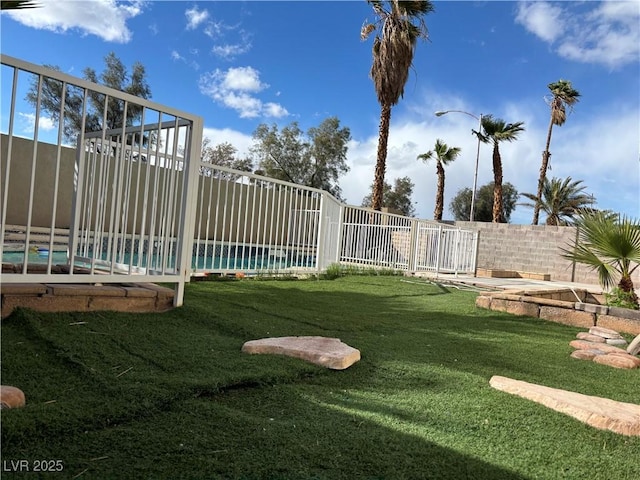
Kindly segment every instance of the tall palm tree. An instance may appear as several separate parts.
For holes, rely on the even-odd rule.
[[[549,149],[554,125],[561,126],[566,122],[567,107],[571,108],[579,101],[580,93],[572,87],[571,81],[561,79],[557,82],[547,84],[552,96],[549,102],[551,111],[547,137],[545,148],[543,152],[539,178],[538,182],[537,199],[534,209],[532,224],[537,226],[539,219],[539,212],[542,207],[541,203],[542,199],[543,190],[545,183],[546,173],[549,167],[549,160],[551,155]]]
[[[546,225],[557,225],[564,226],[573,224],[573,219],[580,211],[580,210],[593,204],[592,196],[583,193],[586,187],[582,185],[582,180],[573,181],[570,176],[563,180],[559,178],[554,177],[550,180],[545,178],[542,194],[539,200],[537,195],[530,193],[522,193],[522,195],[532,201],[532,203],[521,203],[520,205],[534,208],[537,204],[543,212],[547,214]]]
[[[640,221],[624,217],[612,216],[609,212],[593,211],[584,214],[575,221],[579,231],[576,244],[572,249],[562,249],[564,258],[587,265],[598,272],[600,284],[605,288],[610,288],[614,286],[618,277],[617,287],[628,294],[631,302],[638,306],[638,298],[634,290],[634,286],[631,276],[640,264]]]
[[[520,132],[524,131],[523,122],[507,123],[503,120],[499,118],[495,118],[491,115],[482,116],[482,132],[473,131],[483,143],[489,143],[493,144],[493,162],[494,184],[493,223],[500,223],[504,222],[502,201],[502,188],[503,174],[502,163],[499,148],[499,143],[505,141],[510,142],[516,140]]]
[[[426,163],[435,156],[436,161],[437,183],[437,188],[434,213],[434,220],[442,220],[443,207],[444,201],[445,172],[444,167],[455,160],[459,155],[462,150],[458,147],[453,147],[449,148],[443,141],[437,138],[434,149],[422,154],[418,155],[417,159],[424,161]]]
[[[8,10],[30,8],[36,8],[42,6],[36,2],[32,0],[2,0],[0,3],[0,10]]]
[[[373,209],[380,210],[382,204],[388,139],[392,106],[396,105],[402,96],[419,38],[428,38],[428,32],[424,19],[426,15],[434,10],[432,2],[428,0],[402,1],[398,0],[383,1],[376,0],[367,0],[372,7],[377,18],[374,23],[364,23],[361,32],[361,39],[366,40],[372,32],[376,31],[372,49],[373,59],[370,73],[381,109],[379,128],[379,135],[372,204]]]

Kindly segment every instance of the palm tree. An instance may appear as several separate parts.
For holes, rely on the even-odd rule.
[[[461,149],[457,147],[453,147],[449,148],[446,144],[437,138],[434,149],[426,153],[418,155],[417,159],[422,160],[426,163],[435,155],[436,160],[437,182],[437,189],[434,213],[434,220],[442,220],[444,199],[445,173],[444,166],[454,161],[459,156]]]
[[[545,149],[542,155],[542,161],[538,183],[537,198],[534,210],[532,224],[537,226],[539,219],[539,212],[542,207],[541,202],[545,183],[546,173],[549,167],[549,160],[551,155],[549,151],[553,126],[555,125],[562,126],[566,120],[566,111],[567,107],[571,108],[579,101],[580,93],[572,87],[571,81],[561,79],[557,82],[547,84],[552,96],[549,102],[551,110],[550,120]]]
[[[32,0],[2,0],[0,3],[0,9],[3,10],[21,9],[28,8],[36,8],[42,6],[36,2]]]
[[[519,133],[525,130],[523,126],[524,122],[508,123],[499,118],[495,118],[491,115],[482,116],[482,132],[473,131],[483,143],[493,143],[493,151],[494,195],[493,210],[493,223],[502,223],[504,219],[502,214],[503,210],[502,203],[502,186],[503,176],[502,163],[499,148],[499,143],[505,141],[510,142],[516,140]]]
[[[402,96],[414,55],[418,38],[428,38],[428,31],[423,17],[434,10],[432,2],[428,0],[405,1],[393,0],[386,2],[378,0],[367,0],[373,9],[377,19],[374,23],[364,23],[361,32],[361,38],[365,41],[373,31],[377,31],[373,43],[373,60],[370,73],[381,109],[379,128],[379,134],[372,206],[375,210],[380,210],[382,203],[389,131],[392,106],[396,105]]]
[[[583,193],[586,187],[581,185],[581,180],[573,181],[570,176],[563,180],[559,178],[554,177],[550,180],[545,178],[542,194],[539,201],[537,195],[529,193],[522,193],[522,195],[532,201],[532,203],[521,203],[520,205],[533,208],[539,205],[540,209],[547,214],[546,225],[557,225],[564,226],[573,224],[573,217],[577,214],[584,208],[593,204],[593,200],[591,196]]]
[[[625,216],[621,218],[612,215],[608,212],[595,211],[584,214],[575,221],[579,231],[576,244],[572,249],[562,249],[564,258],[587,265],[598,272],[600,284],[605,288],[612,288],[616,283],[616,279],[620,277],[617,285],[619,289],[627,294],[631,302],[638,306],[638,298],[634,291],[634,286],[631,276],[640,264],[640,221],[631,219]]]

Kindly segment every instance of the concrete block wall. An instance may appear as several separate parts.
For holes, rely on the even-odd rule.
[[[528,225],[498,224],[482,222],[469,222],[459,221],[454,224],[461,228],[479,231],[478,261],[476,267],[487,269],[498,269],[537,273],[550,273],[552,281],[567,281],[590,284],[599,284],[597,273],[580,264],[574,264],[570,261],[563,258],[561,248],[568,248],[574,244],[576,236],[576,228],[544,225]],[[640,269],[637,269],[632,278],[636,287],[640,289]]]

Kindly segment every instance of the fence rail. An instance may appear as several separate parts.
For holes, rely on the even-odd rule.
[[[176,305],[182,304],[184,285],[192,275],[236,273],[320,273],[334,263],[412,272],[475,272],[477,234],[451,226],[343,204],[326,192],[204,162],[201,157],[202,119],[174,109],[3,55],[2,62],[0,199],[1,203],[0,258],[14,264],[2,277],[2,282],[63,283],[168,282],[177,285]],[[58,92],[59,105],[52,111],[51,104],[44,101],[43,90]],[[35,88],[35,105],[19,101],[17,93],[26,91]],[[40,126],[46,115],[55,124],[54,134]],[[27,130],[17,124],[17,118],[35,118]],[[80,129],[72,114],[76,104],[81,104]]]

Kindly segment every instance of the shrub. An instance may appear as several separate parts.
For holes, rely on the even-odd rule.
[[[635,302],[633,294],[631,292],[627,292],[618,287],[614,287],[609,293],[605,293],[605,297],[606,303],[609,306],[632,309],[638,309],[638,305]]]

